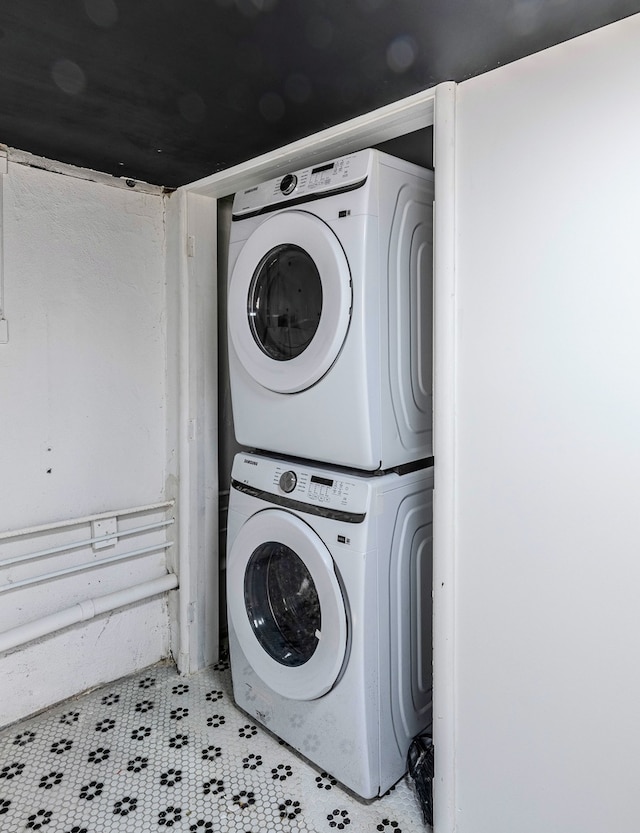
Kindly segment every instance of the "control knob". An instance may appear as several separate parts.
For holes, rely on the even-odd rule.
[[[297,177],[292,174],[286,174],[283,178],[280,184],[280,189],[283,194],[287,195],[291,193],[295,188],[297,184]]]
[[[294,471],[288,470],[283,473],[280,477],[279,482],[280,487],[285,493],[289,493],[293,491],[297,484],[297,477]]]

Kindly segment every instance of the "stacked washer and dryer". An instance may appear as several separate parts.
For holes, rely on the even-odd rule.
[[[235,195],[230,236],[228,303],[229,366],[236,441],[252,450],[236,455],[232,468],[227,540],[227,592],[231,668],[235,701],[244,711],[364,799],[383,794],[405,773],[409,741],[430,722],[432,673],[432,294],[433,172],[375,150],[365,150],[261,184]]]

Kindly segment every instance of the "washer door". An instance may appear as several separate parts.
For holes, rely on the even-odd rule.
[[[332,689],[342,667],[347,649],[347,618],[345,605],[330,553],[318,535],[298,517],[285,511],[268,509],[251,516],[240,530],[230,550],[227,567],[227,597],[231,622],[241,647],[252,668],[267,685],[282,696],[298,700],[314,700]]]
[[[260,385],[278,393],[295,393],[310,387],[325,375],[337,357],[347,333],[352,299],[350,273],[345,254],[336,235],[322,220],[307,212],[290,210],[274,215],[261,224],[249,237],[239,254],[230,279],[228,305],[229,335],[241,363],[252,378]]]

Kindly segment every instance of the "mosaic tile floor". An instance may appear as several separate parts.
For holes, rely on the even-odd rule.
[[[163,664],[73,699],[0,732],[0,831],[42,831],[46,833],[293,833],[327,833],[344,830],[354,833],[423,833],[425,829],[412,785],[405,779],[382,798],[366,803],[347,793],[329,776],[316,770],[284,744],[260,728],[234,706],[228,664],[224,662],[190,677],[180,677],[172,665]]]

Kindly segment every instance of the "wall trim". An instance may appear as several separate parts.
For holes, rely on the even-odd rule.
[[[39,156],[22,150],[9,147],[7,151],[9,163],[21,165],[97,183],[123,189],[157,195],[161,195],[167,192],[166,188],[141,181],[128,177],[119,177],[97,171],[76,166]],[[2,148],[7,146],[0,145]]]
[[[338,125],[332,127],[185,186],[181,189],[214,198],[226,196],[264,179],[275,177],[290,170],[325,161],[334,157],[383,142],[433,125],[436,95],[438,88],[445,88],[447,84],[434,87]]]

